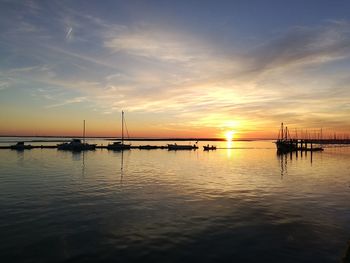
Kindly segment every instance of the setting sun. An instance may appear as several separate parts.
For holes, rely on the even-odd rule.
[[[225,137],[227,141],[232,141],[233,137],[234,137],[235,131],[231,131],[233,130],[225,132]]]

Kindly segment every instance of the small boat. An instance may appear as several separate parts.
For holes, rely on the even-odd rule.
[[[198,149],[198,146],[196,144],[192,145],[177,145],[176,143],[174,144],[168,144],[168,150],[193,150]]]
[[[9,147],[14,150],[19,150],[19,151],[27,149],[32,149],[32,146],[30,145],[25,145],[23,141],[19,142],[16,143],[18,144],[12,145]]]
[[[204,151],[215,150],[217,149],[216,146],[212,145],[213,146],[206,145],[208,146],[203,146],[204,150]]]
[[[124,144],[124,113],[122,110],[122,135],[121,142],[119,141],[111,143],[113,144],[108,144],[107,147],[108,150],[112,150],[117,151],[127,150],[131,149],[131,144]]]
[[[147,150],[156,149],[160,148],[160,146],[146,145],[142,145],[138,146],[139,149],[143,149]]]
[[[82,142],[80,139],[72,139],[71,142],[67,143],[58,144],[57,146],[58,150],[78,151],[93,150],[97,149],[96,148],[96,144],[90,144]]]

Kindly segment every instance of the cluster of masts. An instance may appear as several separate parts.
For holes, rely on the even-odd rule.
[[[317,129],[300,129],[294,128],[291,132],[288,128],[288,127],[281,123],[281,127],[278,134],[278,140],[288,140],[292,139],[307,140],[350,140],[350,138],[349,134],[343,133],[335,133],[330,132],[326,133],[324,132],[323,128]]]
[[[284,153],[282,152],[303,151],[323,151],[323,145],[335,145],[333,146],[342,145],[350,145],[350,140],[348,135],[342,135],[337,134],[324,136],[323,129],[315,130],[312,131],[308,130],[301,130],[298,135],[298,131],[299,130],[295,129],[295,135],[293,138],[290,134],[290,132],[287,126],[285,128],[283,123],[281,123],[281,128],[280,128],[277,141],[275,143],[278,151]]]
[[[295,140],[300,139],[298,140],[305,139],[313,139],[322,140],[323,138],[323,129],[312,130],[308,129],[304,130],[302,129],[298,130],[296,127],[294,130],[294,136],[291,136],[290,132],[287,126],[285,126],[285,128],[283,123],[281,123],[281,127],[278,134],[278,140],[289,140],[293,139]]]

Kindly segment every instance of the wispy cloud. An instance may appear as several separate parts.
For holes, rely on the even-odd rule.
[[[350,57],[350,24],[346,22],[340,23],[333,22],[323,26],[315,27],[294,27],[257,47],[254,52],[250,52],[246,57],[251,61],[250,70],[255,71],[263,71],[292,66],[305,66],[315,64],[321,64]]]
[[[3,90],[7,89],[9,86],[9,82],[4,81],[0,81],[0,91]]]
[[[65,106],[71,104],[80,103],[88,100],[87,99],[86,97],[74,97],[76,98],[68,99],[66,100],[58,103],[45,106],[45,108],[52,108]]]
[[[72,37],[73,28],[71,27],[70,26],[67,30],[66,37],[65,35],[66,40],[70,40]]]
[[[109,32],[106,38],[105,46],[115,52],[124,52],[132,55],[167,61],[189,61],[196,55],[196,51],[191,47],[196,45],[195,43],[191,43],[183,37],[181,39],[177,39],[171,34],[164,32],[160,32],[139,28],[141,29],[131,29],[133,30],[123,28],[123,30],[118,30],[117,34]]]

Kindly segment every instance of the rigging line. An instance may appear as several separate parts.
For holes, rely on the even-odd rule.
[[[130,137],[127,126],[125,119],[124,117],[124,123],[127,134],[127,138],[130,139]]]

